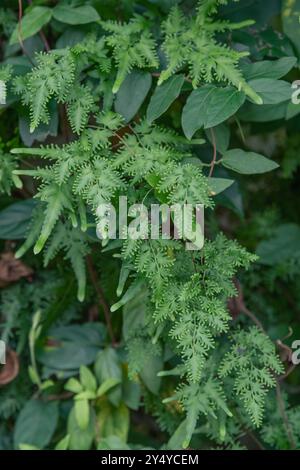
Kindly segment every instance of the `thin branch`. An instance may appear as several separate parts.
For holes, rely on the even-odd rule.
[[[74,393],[66,391],[60,394],[45,395],[44,397],[46,401],[47,401],[66,400],[74,396]]]
[[[111,320],[110,313],[110,309],[107,303],[105,298],[104,293],[99,283],[96,271],[93,262],[91,255],[87,255],[87,265],[90,277],[93,285],[98,297],[98,301],[103,310],[105,318],[106,323],[111,340],[113,346],[115,347],[117,343],[114,335]]]
[[[51,48],[45,34],[44,33],[42,29],[39,33],[39,34],[44,45],[47,52],[50,52]]]
[[[253,323],[255,323],[258,328],[263,332],[266,334],[266,332],[261,322],[260,321],[253,312],[248,309],[245,305],[242,305],[241,308],[242,313],[243,313],[251,319]]]
[[[212,139],[213,151],[213,158],[210,166],[209,177],[211,177],[213,173],[216,162],[217,155],[217,151],[215,135],[213,129],[211,128],[210,130]]]

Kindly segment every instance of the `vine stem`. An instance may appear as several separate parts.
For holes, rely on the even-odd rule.
[[[112,326],[111,318],[110,313],[110,309],[104,295],[104,293],[99,283],[98,278],[91,255],[88,255],[86,259],[87,261],[87,265],[90,277],[95,290],[97,294],[99,304],[102,308],[104,313],[106,323],[113,347],[115,347],[117,343],[114,334]]]
[[[213,173],[216,162],[217,154],[217,149],[215,135],[213,129],[211,128],[210,130],[212,139],[213,151],[213,157],[212,161],[210,165],[210,168],[209,175],[207,176],[211,177]]]
[[[254,324],[256,324],[257,327],[266,334],[266,332],[261,322],[260,321],[253,312],[251,312],[244,304],[241,308],[242,313],[243,313],[251,319]]]

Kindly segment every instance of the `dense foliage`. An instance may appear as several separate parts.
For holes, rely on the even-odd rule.
[[[299,317],[300,307],[299,280],[300,269],[299,170],[298,135],[300,106],[292,102],[292,82],[298,78],[300,51],[300,1],[281,0],[140,0],[61,0],[2,1],[0,11],[0,98],[1,104],[0,147],[1,237],[0,284],[1,339],[7,344],[6,364],[0,369],[0,449],[128,449],[132,448],[177,449],[300,449],[299,370],[291,360],[293,340],[300,339]],[[130,204],[203,204],[205,208],[205,243],[201,250],[186,250],[186,242],[196,242],[186,231],[181,240],[115,239],[96,237],[99,204],[117,203],[118,197],[126,195]]]

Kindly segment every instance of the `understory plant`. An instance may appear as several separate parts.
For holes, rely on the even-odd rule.
[[[0,448],[65,450],[114,449],[300,449],[299,371],[292,361],[292,342],[300,337],[299,318],[300,298],[297,286],[300,270],[299,172],[298,137],[300,106],[295,100],[300,48],[299,2],[268,0],[264,2],[223,0],[105,1],[58,0],[2,1],[0,9],[0,100],[1,104],[0,143],[1,240],[0,283],[1,340],[6,344],[6,363],[0,370]],[[118,223],[114,240],[100,223],[99,207],[117,208],[120,197],[126,197],[129,205],[142,204],[150,211],[151,205],[202,205],[205,215],[203,242],[197,243],[190,232],[183,230],[180,240],[174,236],[152,238],[142,230],[142,214],[138,226],[140,237],[125,238]],[[173,236],[177,222],[173,217],[171,223]]]

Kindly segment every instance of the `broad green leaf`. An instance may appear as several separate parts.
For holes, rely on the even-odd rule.
[[[273,266],[287,261],[300,254],[300,226],[293,224],[284,224],[277,227],[271,239],[260,242],[255,253],[259,256],[259,262],[266,265]]]
[[[95,374],[101,386],[107,379],[117,379],[121,384],[122,378],[122,373],[121,364],[119,358],[115,349],[109,347],[100,352],[97,357],[95,364]],[[121,386],[116,385],[113,389],[108,392],[108,398],[115,406],[119,405],[121,398]]]
[[[265,78],[274,79],[278,79],[283,77],[296,65],[297,59],[296,57],[284,57],[277,60],[260,61],[253,63],[247,63],[241,65],[241,69],[247,81]]]
[[[102,397],[100,396],[104,395],[111,389],[117,385],[120,384],[120,380],[115,378],[109,378],[103,382],[98,389],[96,393],[97,397]]]
[[[94,392],[96,391],[97,387],[97,382],[95,377],[92,373],[86,366],[82,365],[80,368],[80,381],[83,387],[88,390]]]
[[[116,436],[110,436],[106,438],[101,438],[101,439],[97,447],[97,450],[118,450],[116,451],[125,450],[130,450],[130,447],[126,444],[124,442],[120,437]]]
[[[22,41],[36,34],[51,20],[52,16],[52,11],[50,8],[41,6],[35,6],[24,16],[21,22],[21,35]],[[17,44],[19,41],[19,26],[17,25],[10,39],[10,45]]]
[[[277,104],[281,103],[285,101],[291,100],[292,95],[292,91],[291,84],[287,82],[281,80],[277,80],[270,78],[259,78],[261,79],[250,80],[249,85],[262,97],[264,105],[270,105]]]
[[[22,239],[26,237],[31,220],[33,211],[37,204],[37,202],[33,199],[29,199],[24,201],[14,203],[4,209],[0,213],[0,239],[4,239],[17,240]]]
[[[96,393],[88,390],[85,390],[77,394],[74,398],[74,400],[91,400],[96,398]]]
[[[226,191],[219,194],[215,196],[215,202],[220,205],[229,209],[235,213],[240,219],[244,219],[244,209],[242,193],[239,185],[236,180]],[[219,168],[225,171],[227,171],[223,168]]]
[[[229,188],[234,182],[234,180],[222,178],[218,178],[210,177],[208,180],[208,185],[211,191],[213,196],[219,194]]]
[[[182,126],[185,136],[190,140],[197,130],[203,127],[206,120],[206,116],[210,105],[211,98],[216,89],[213,85],[206,85],[198,89],[193,91],[189,96],[185,105],[183,109],[182,116]]]
[[[91,448],[95,435],[95,414],[92,408],[90,411],[90,417],[88,425],[86,429],[82,430],[79,426],[75,414],[75,410],[73,406],[69,415],[68,420],[67,430],[70,437],[69,446],[68,446],[70,450],[88,450]]]
[[[116,95],[115,105],[115,111],[123,116],[126,122],[128,122],[135,116],[146,97],[148,93],[151,86],[152,81],[152,77],[150,73],[137,71],[133,71],[127,76],[121,86]]]
[[[246,122],[270,122],[282,119],[285,119],[287,108],[289,103],[287,101],[276,105],[264,105],[258,106],[252,103],[248,102],[239,110],[238,114],[238,118]]]
[[[222,160],[222,164],[227,168],[236,172],[243,174],[258,174],[268,172],[273,170],[279,167],[277,163],[259,154],[252,152],[246,152],[240,149],[234,149],[226,152]]]
[[[147,111],[147,120],[150,124],[156,119],[160,117],[170,106],[176,99],[179,95],[184,82],[184,75],[174,75],[161,85],[157,86],[151,98]]]
[[[245,95],[241,92],[232,87],[227,87],[225,88],[219,88],[212,94],[211,99],[209,104],[210,108],[207,111],[207,116],[204,124],[204,128],[209,128],[214,127],[226,120],[230,117],[237,112],[237,110],[241,107],[245,100]]]
[[[59,441],[55,447],[55,450],[67,450],[69,446],[70,439],[70,435],[67,434],[64,438]]]
[[[31,450],[29,451],[36,450],[41,450],[40,448],[32,445],[24,444],[20,444],[19,446],[19,450]]]
[[[42,449],[49,443],[57,425],[58,419],[58,402],[54,401],[48,402],[36,399],[28,401],[18,416],[14,431],[14,443],[15,449],[19,448],[20,444],[25,444],[35,446]]]
[[[71,377],[64,386],[65,390],[67,390],[73,393],[80,393],[83,389],[81,383],[76,379],[72,377]]]
[[[223,88],[210,85],[206,85],[193,91],[190,95],[183,109],[182,118],[182,124],[183,130],[187,138],[191,139],[195,132],[199,129],[204,127],[205,129],[214,127],[225,121],[234,114],[235,114],[245,101],[245,94],[232,87],[227,87]]]
[[[88,400],[84,399],[80,399],[82,400],[76,400],[74,404],[75,415],[79,428],[83,430],[87,429],[89,422],[90,413],[90,409]]]
[[[159,391],[161,383],[161,377],[158,376],[158,372],[163,369],[163,358],[160,356],[150,356],[147,360],[145,366],[140,373],[142,380],[146,386],[153,394],[157,395]]]
[[[92,6],[88,5],[76,7],[73,7],[69,5],[57,5],[53,11],[53,17],[57,20],[63,23],[71,25],[75,25],[86,24],[99,21],[100,19],[98,12]]]
[[[54,340],[55,346],[45,347],[38,351],[38,359],[44,365],[50,368],[58,371],[63,370],[75,370],[79,369],[81,365],[87,365],[93,363],[102,345],[104,332],[101,328],[101,324],[87,324],[83,325],[73,325],[60,327],[51,329],[49,333],[49,337]]]
[[[100,409],[97,415],[97,424],[101,437],[106,438],[112,436],[117,436],[124,442],[126,443],[129,429],[129,417],[130,419],[129,411],[125,404],[121,402],[118,407],[112,406],[109,402],[105,401],[99,406]]]
[[[66,28],[64,32],[58,39],[56,43],[56,48],[59,49],[63,49],[67,47],[72,47],[81,42],[84,40],[85,36],[84,29],[79,26],[77,29],[72,26]]]
[[[300,30],[299,26],[300,8],[300,0],[282,0],[282,15],[283,31],[288,37],[291,41],[295,48],[298,54],[298,59],[300,56]]]

